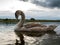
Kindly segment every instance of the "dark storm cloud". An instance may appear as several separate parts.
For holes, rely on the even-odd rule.
[[[40,6],[46,7],[53,8],[57,7],[60,8],[60,0],[30,0],[31,2],[32,3],[33,3]],[[30,1],[28,0],[21,0],[24,1]]]

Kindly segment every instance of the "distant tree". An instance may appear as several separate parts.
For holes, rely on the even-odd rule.
[[[36,21],[34,20],[36,19],[32,18],[29,20]]]
[[[8,18],[7,18],[5,19],[4,20],[4,21],[8,21]]]
[[[7,18],[4,20],[7,21],[9,19]]]

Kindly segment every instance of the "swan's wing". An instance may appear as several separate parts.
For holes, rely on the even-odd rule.
[[[29,30],[34,31],[41,31],[39,32],[43,31],[48,31],[46,29],[48,28],[46,27],[31,27],[33,28],[29,28]]]
[[[23,25],[27,28],[38,27],[44,27],[45,26],[46,28],[46,25],[41,24],[37,23],[30,23]]]

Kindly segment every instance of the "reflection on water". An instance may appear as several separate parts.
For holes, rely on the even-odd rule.
[[[58,26],[55,30],[56,34],[46,34],[40,37],[34,37],[24,36],[25,38],[24,37],[25,41],[25,44],[28,45],[60,45],[60,26]],[[14,45],[15,41],[15,40],[17,37],[14,32],[14,28],[15,24],[7,24],[3,23],[5,24],[0,23],[0,45],[6,45],[10,44]],[[60,22],[42,22],[42,23],[47,25],[52,24],[60,25]]]

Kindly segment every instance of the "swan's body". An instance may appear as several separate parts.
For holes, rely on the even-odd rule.
[[[30,23],[23,25],[25,20],[25,15],[22,11],[18,10],[15,12],[15,16],[17,20],[18,18],[18,16],[21,15],[21,19],[16,26],[17,26],[15,29],[16,34],[19,36],[21,36],[18,34],[22,33],[30,36],[34,35],[32,36],[37,35],[39,35],[35,33],[40,33],[40,35],[48,31],[52,31],[57,27],[54,25],[46,26],[46,25],[34,23]]]

